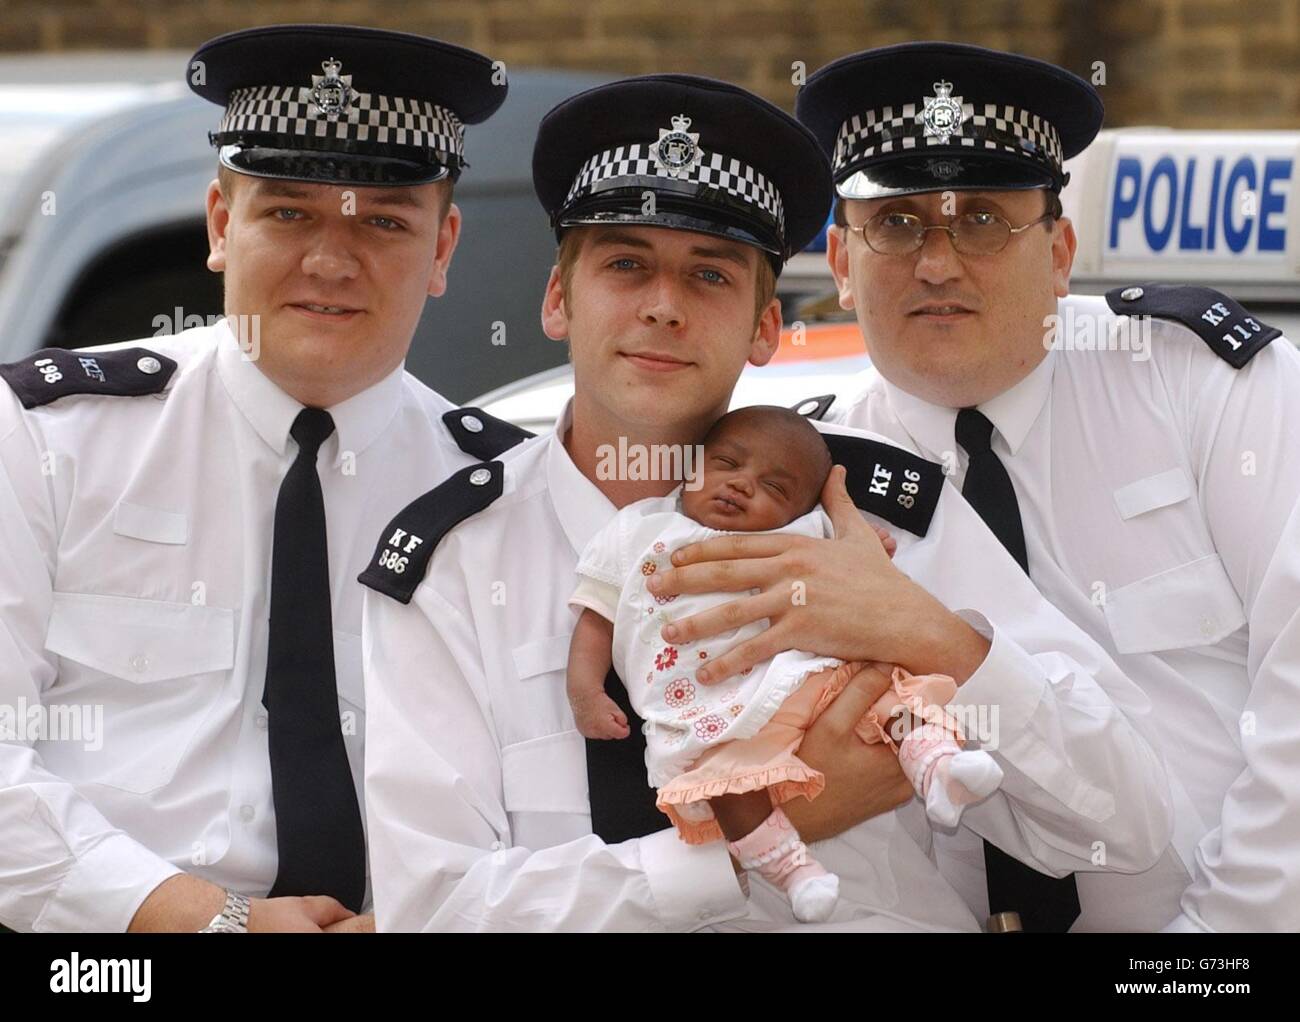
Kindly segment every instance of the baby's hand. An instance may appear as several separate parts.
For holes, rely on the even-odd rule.
[[[584,737],[595,739],[626,739],[630,734],[626,716],[612,699],[602,691],[591,695],[584,695],[576,697],[571,700],[577,728]]]
[[[881,541],[887,554],[891,558],[895,555],[897,548],[897,542],[887,530],[873,523],[869,523]]]

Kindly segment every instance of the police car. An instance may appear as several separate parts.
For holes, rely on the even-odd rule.
[[[205,189],[216,173],[216,156],[206,135],[217,126],[218,113],[185,85],[188,52],[9,56],[0,58],[0,325],[0,363],[12,362],[42,347],[79,347],[170,333],[212,321],[222,313],[221,278],[206,269]],[[472,170],[455,188],[465,223],[446,296],[428,303],[407,361],[410,371],[454,401],[556,364],[565,353],[542,337],[537,313],[556,244],[532,190],[531,144],[542,115],[563,98],[606,80],[609,76],[512,69],[509,98],[490,122],[467,136],[467,151]],[[503,239],[509,239],[510,259],[502,259]]]
[[[1081,155],[1065,164],[1072,177],[1062,196],[1065,212],[1073,221],[1080,241],[1071,278],[1073,292],[1099,294],[1119,285],[1150,281],[1203,284],[1229,293],[1294,340],[1300,340],[1300,197],[1293,196],[1296,163],[1300,155],[1300,133],[1191,131],[1138,128],[1103,131]],[[777,356],[765,367],[746,366],[733,395],[733,405],[788,404],[805,397],[844,392],[844,377],[869,367],[869,357],[851,315],[840,311],[824,256],[824,233],[787,265],[778,290],[787,324]],[[551,427],[573,390],[572,369],[560,366],[479,396],[472,404],[535,432]]]

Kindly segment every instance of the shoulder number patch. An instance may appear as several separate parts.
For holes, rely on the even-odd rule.
[[[1244,367],[1260,350],[1281,334],[1280,330],[1262,323],[1233,299],[1211,288],[1191,285],[1143,284],[1110,290],[1105,296],[1109,308],[1117,314],[1148,315],[1175,321],[1195,332],[1221,358],[1237,369]]]
[[[835,394],[829,394],[807,398],[790,407],[797,413],[811,419],[823,420],[836,398]]]
[[[939,500],[944,482],[943,467],[899,447],[868,438],[834,433],[822,433],[834,460],[846,468],[848,492],[858,507],[918,536],[925,536]]]
[[[462,407],[443,414],[442,419],[460,449],[474,457],[486,461],[497,457],[535,434],[473,407]]]
[[[426,572],[429,561],[438,543],[456,525],[490,505],[503,491],[503,463],[494,461],[462,469],[408,505],[389,524],[380,539],[370,565],[358,578],[358,582],[408,605]]]
[[[24,408],[29,409],[47,404],[66,396],[89,394],[112,396],[139,396],[158,393],[164,390],[177,366],[175,360],[141,347],[92,352],[74,349],[46,348],[16,362],[0,365],[0,375],[17,395]]]

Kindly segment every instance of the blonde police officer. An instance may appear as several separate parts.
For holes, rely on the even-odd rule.
[[[401,368],[426,298],[442,294],[461,222],[449,194],[463,164],[463,125],[488,118],[506,95],[482,55],[419,36],[340,26],[285,25],[230,34],[200,46],[189,67],[195,91],[226,108],[216,134],[221,178],[208,189],[209,268],[224,272],[226,320],[176,335],[78,351],[46,350],[0,369],[0,725],[0,920],[21,931],[365,928],[368,897],[359,785],[365,720],[360,671],[360,571],[371,534],[410,498],[510,439],[482,419],[464,416]],[[343,215],[342,188],[355,195],[355,215]]]
[[[843,307],[854,309],[876,368],[830,407],[829,419],[879,432],[928,458],[941,461],[1050,600],[1105,648],[1150,698],[1157,744],[1166,759],[1176,808],[1174,841],[1151,870],[1132,876],[1096,872],[1078,875],[1082,915],[1075,929],[1294,930],[1300,928],[1300,534],[1300,356],[1289,342],[1229,298],[1207,288],[1134,284],[1095,298],[1066,295],[1076,237],[1056,198],[1065,181],[1061,162],[1087,146],[1102,122],[1102,101],[1088,84],[1058,67],[1018,56],[949,43],[919,43],[868,51],[836,61],[812,76],[798,98],[798,114],[832,155],[838,204],[828,252]],[[980,852],[960,835],[945,845],[942,863],[978,914],[985,908]]]

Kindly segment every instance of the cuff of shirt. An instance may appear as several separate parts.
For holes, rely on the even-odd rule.
[[[100,841],[79,857],[32,927],[38,932],[125,932],[138,909],[157,886],[183,870],[150,852],[125,834],[117,834]]]
[[[700,845],[688,845],[679,838],[674,827],[638,839],[640,858],[660,919],[669,931],[692,930],[743,915],[747,912],[747,900],[739,885],[725,842],[718,841]]]
[[[991,643],[990,649],[985,659],[973,674],[961,685],[952,702],[966,707],[984,705],[997,707],[999,745],[1003,738],[1016,735],[1026,727],[1043,699],[1048,683],[1039,664],[1030,655],[997,629],[979,612],[967,609],[956,611],[957,615]]]

